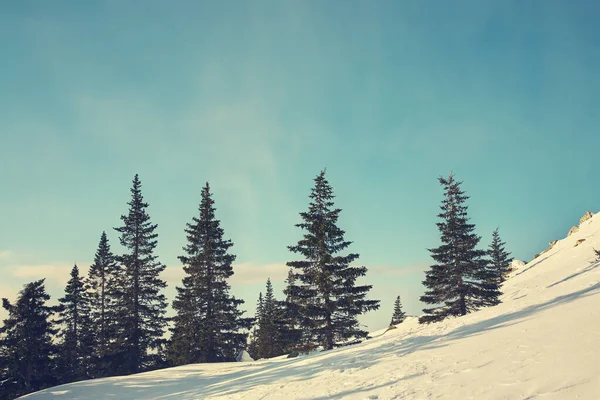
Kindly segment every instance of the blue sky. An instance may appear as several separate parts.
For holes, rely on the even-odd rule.
[[[382,309],[363,319],[372,330],[388,324],[394,297],[400,293],[408,313],[419,313],[422,273],[431,260],[426,249],[439,244],[435,225],[441,194],[436,178],[453,170],[470,196],[470,214],[485,247],[496,226],[515,257],[528,260],[551,240],[562,237],[586,210],[598,211],[600,200],[598,173],[600,83],[599,4],[592,1],[475,1],[446,2],[412,1],[264,1],[175,1],[3,2],[0,17],[0,269],[0,296],[13,296],[25,282],[45,275],[54,297],[60,293],[73,262],[86,266],[90,264],[102,230],[106,230],[116,253],[120,251],[115,228],[126,211],[132,176],[139,172],[152,220],[159,224],[158,254],[167,267],[170,299],[181,274],[178,256],[184,243],[184,226],[196,212],[203,183],[211,182],[218,215],[238,257],[232,291],[246,300],[251,310],[268,275],[281,290],[291,255],[286,248],[301,238],[298,213],[306,208],[313,177],[325,166],[342,211],[340,225],[370,271],[366,281],[374,285],[373,297],[383,299]]]

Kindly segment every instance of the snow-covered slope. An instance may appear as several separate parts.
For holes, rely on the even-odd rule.
[[[505,285],[503,303],[466,316],[427,326],[419,326],[415,318],[411,318],[394,330],[374,333],[372,339],[362,344],[294,359],[281,358],[264,361],[185,366],[124,377],[98,379],[60,386],[29,395],[26,399],[78,399],[101,398],[128,399],[201,399],[207,398],[254,399],[320,399],[329,398],[370,399],[600,399],[600,263],[593,263],[593,247],[600,248],[600,214],[581,224],[579,231],[553,245],[551,249],[517,270]]]

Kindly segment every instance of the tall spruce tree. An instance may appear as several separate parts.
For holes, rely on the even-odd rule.
[[[268,279],[266,285],[266,293],[263,300],[261,292],[259,299],[260,313],[257,308],[258,321],[257,338],[257,349],[256,353],[258,358],[270,358],[283,354],[283,349],[280,336],[282,332],[281,321],[281,310],[274,296],[273,289],[270,279]]]
[[[55,323],[50,319],[56,309],[45,304],[51,297],[45,292],[44,279],[28,283],[20,292],[15,304],[11,304],[6,298],[1,299],[3,308],[8,311],[8,316],[0,330],[0,399],[5,400],[13,398],[54,385],[56,382],[53,376],[55,348],[52,342],[52,336],[56,334]]]
[[[441,205],[441,212],[437,216],[442,220],[436,224],[440,232],[442,245],[433,249],[429,249],[432,257],[436,262],[430,268],[423,283],[427,290],[421,298],[422,302],[434,306],[423,310],[425,314],[419,318],[419,323],[427,323],[440,321],[450,316],[460,316],[476,310],[480,307],[494,303],[500,294],[498,287],[491,277],[488,262],[485,258],[486,251],[477,249],[480,239],[474,232],[475,225],[469,223],[466,201],[469,197],[460,188],[461,182],[455,180],[451,173],[447,178],[440,177],[439,181],[444,189],[444,198]]]
[[[490,261],[491,274],[499,286],[506,280],[511,271],[510,265],[512,260],[510,253],[505,250],[505,243],[500,238],[498,228],[496,228],[493,233],[492,237],[492,241],[489,247],[488,254]]]
[[[287,247],[291,252],[300,254],[305,259],[286,263],[290,267],[295,268],[298,282],[289,287],[290,294],[297,299],[302,317],[300,323],[305,329],[305,336],[303,340],[307,345],[320,344],[327,351],[351,338],[357,340],[367,337],[367,332],[361,329],[357,318],[360,314],[379,308],[379,301],[365,298],[372,285],[356,286],[356,280],[368,272],[365,266],[356,267],[349,265],[360,256],[354,252],[344,255],[335,255],[348,247],[352,242],[344,240],[344,232],[337,225],[341,209],[333,208],[333,191],[323,171],[314,180],[315,184],[309,196],[311,200],[308,211],[299,213],[304,222],[295,225],[305,231],[303,238],[296,245]]]
[[[406,316],[405,312],[402,309],[402,305],[400,296],[397,296],[397,297],[394,304],[394,310],[390,325],[396,325],[401,323],[405,320]]]
[[[102,232],[99,244],[93,262],[88,272],[88,279],[90,287],[90,309],[95,329],[94,360],[93,377],[109,376],[114,368],[111,364],[114,347],[117,342],[116,333],[116,319],[118,312],[114,309],[117,305],[115,298],[115,288],[117,287],[118,265],[115,257],[111,251],[109,242],[106,233]]]
[[[155,367],[158,360],[157,350],[163,341],[162,337],[167,323],[165,315],[167,304],[165,296],[160,291],[166,287],[166,282],[159,277],[166,267],[158,261],[154,251],[157,244],[156,224],[152,224],[146,209],[148,205],[143,199],[140,179],[136,173],[133,182],[128,214],[120,216],[124,225],[114,229],[120,233],[120,242],[127,252],[117,258],[121,266],[117,280],[115,294],[117,304],[115,306],[119,328],[117,334],[119,338],[119,358],[116,362],[121,368],[117,373],[134,373]]]
[[[208,182],[202,190],[202,197],[199,209],[199,216],[192,219],[185,229],[188,243],[184,248],[185,255],[179,257],[186,275],[183,279],[183,287],[177,287],[177,294],[172,306],[176,311],[169,354],[172,363],[177,365],[190,363],[207,362],[234,361],[237,354],[246,347],[247,334],[241,331],[251,328],[253,322],[252,318],[242,318],[244,312],[238,308],[244,301],[229,295],[230,286],[227,281],[233,274],[232,264],[236,256],[227,252],[234,243],[223,238],[223,230],[220,226],[220,221],[215,218],[214,202]]]
[[[92,322],[90,315],[90,295],[88,291],[88,286],[80,276],[78,266],[75,264],[71,272],[71,277],[66,286],[64,297],[59,299],[59,318],[57,322],[61,327],[59,335],[62,340],[59,345],[58,368],[58,378],[61,383],[66,383],[91,377],[94,337]]]

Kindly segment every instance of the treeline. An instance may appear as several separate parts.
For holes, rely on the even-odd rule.
[[[228,280],[233,274],[232,242],[226,239],[218,218],[208,183],[203,187],[198,212],[185,227],[186,241],[180,260],[185,274],[172,305],[176,315],[170,319],[166,317],[167,301],[163,293],[166,283],[159,276],[165,268],[155,253],[158,237],[147,211],[138,174],[134,178],[127,213],[121,216],[122,225],[115,229],[124,252],[113,254],[106,232],[102,233],[93,263],[84,277],[75,264],[58,306],[49,306],[43,279],[25,285],[14,304],[5,299],[2,304],[9,314],[0,330],[0,399],[9,399],[54,385],[86,379],[128,374],[190,363],[234,361],[243,349],[256,359],[288,354],[292,356],[319,348],[326,350],[359,342],[368,337],[358,320],[359,315],[379,308],[379,301],[366,298],[372,286],[357,283],[367,274],[367,267],[354,265],[360,255],[346,251],[351,244],[338,224],[340,209],[335,207],[333,190],[323,171],[314,179],[308,210],[300,213],[302,238],[287,249],[298,258],[287,263],[289,269],[282,300],[276,299],[271,281],[267,280],[264,296],[260,292],[255,318],[247,318],[239,307],[245,302],[231,295]],[[500,287],[507,274],[510,259],[496,229],[489,251],[476,249],[480,240],[467,216],[466,195],[451,175],[440,179],[445,194],[438,223],[442,245],[429,251],[436,262],[427,273],[424,283],[427,289],[420,301],[432,305],[419,320],[423,323],[433,322],[499,303]],[[400,324],[406,318],[398,295],[390,325]]]

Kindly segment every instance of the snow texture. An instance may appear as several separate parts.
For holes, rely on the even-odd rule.
[[[396,329],[371,333],[373,338],[361,344],[289,359],[284,356],[275,359],[246,362],[190,365],[127,376],[84,381],[60,386],[25,396],[29,400],[50,399],[60,400],[100,398],[133,399],[369,399],[600,399],[600,262],[594,262],[593,247],[600,248],[600,216],[596,215],[581,225],[579,231],[559,241],[548,251],[525,265],[520,266],[504,285],[503,303],[466,316],[428,325],[418,325],[416,317],[410,317]],[[583,238],[587,240],[575,248],[574,243]]]

